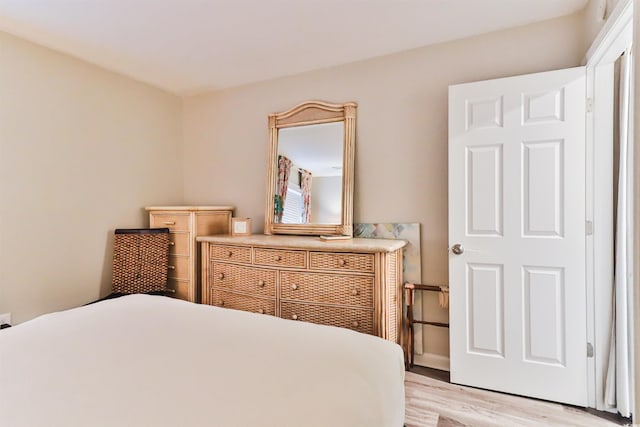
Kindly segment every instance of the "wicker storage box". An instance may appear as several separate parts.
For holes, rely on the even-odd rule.
[[[169,228],[155,228],[153,229],[115,229],[113,268],[112,293],[134,293],[167,292],[167,279],[169,244]]]

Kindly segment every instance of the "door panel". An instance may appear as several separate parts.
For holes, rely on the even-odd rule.
[[[560,139],[548,141],[527,141],[522,143],[523,181],[523,235],[529,237],[539,236],[556,237],[563,237],[564,199],[562,192],[564,188],[563,180],[564,172],[564,141]]]
[[[469,301],[468,348],[468,352],[498,356],[504,356],[504,329],[503,312],[504,308],[503,297],[503,279],[502,266],[498,265],[478,264],[468,264],[467,269],[468,274],[467,285],[467,293]]]
[[[587,402],[586,368],[585,211],[585,74],[584,67],[453,86],[449,90],[449,245],[461,244],[461,254],[450,253],[450,316],[451,382],[584,406]]]
[[[531,362],[565,365],[564,351],[566,344],[564,337],[565,329],[564,321],[565,315],[564,286],[565,288],[563,269],[559,268],[531,267],[525,266],[523,270],[524,274],[524,312],[525,334],[525,360]]]
[[[467,234],[474,235],[502,235],[502,168],[502,145],[488,145],[490,146],[471,147],[467,148],[466,174],[468,178],[467,204],[469,208],[467,227]]]

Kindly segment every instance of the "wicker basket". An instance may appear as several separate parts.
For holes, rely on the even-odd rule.
[[[167,279],[169,244],[169,228],[157,228],[155,229],[115,229],[113,268],[112,293],[134,293],[167,292]]]

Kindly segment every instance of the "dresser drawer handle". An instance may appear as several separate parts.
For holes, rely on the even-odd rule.
[[[227,253],[228,257],[232,257],[233,256],[233,252],[232,251],[228,251]]]
[[[276,261],[282,261],[282,257],[281,255],[277,255],[275,258]]]
[[[359,290],[355,289],[353,289],[351,293],[354,296],[358,296],[359,294]]]
[[[264,280],[259,280],[258,283],[258,287],[263,288],[265,285],[266,284]]]
[[[175,242],[169,242],[170,247],[171,246],[175,246]]]
[[[219,300],[218,303],[219,306],[223,306],[225,305],[225,301],[223,300]]]
[[[347,263],[348,262],[344,259],[340,259],[339,261],[338,259],[338,265],[341,267],[345,267]]]
[[[260,314],[265,314],[265,309],[259,309],[258,312]]]
[[[295,314],[294,313],[291,317],[292,320],[298,320],[298,316]]]
[[[291,284],[291,289],[295,291],[296,290],[298,289],[298,285],[294,284],[292,286]]]
[[[166,225],[174,225],[177,223],[174,221],[164,221],[163,224]]]
[[[219,280],[223,280],[225,277],[224,273],[219,273],[218,276]]]
[[[170,266],[169,264],[168,269],[173,270],[175,270],[176,267],[171,265]]]
[[[354,321],[351,323],[352,327],[356,328],[360,326],[360,323],[358,321]]]

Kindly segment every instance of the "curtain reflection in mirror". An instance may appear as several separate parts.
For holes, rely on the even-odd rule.
[[[279,223],[281,222],[284,211],[284,204],[286,199],[289,179],[290,171],[293,162],[283,155],[278,155],[278,177],[276,186],[276,190],[274,198],[274,222]]]
[[[301,222],[304,224],[311,223],[311,193],[312,177],[312,173],[304,169],[300,169],[300,185],[302,197],[302,202]]]

